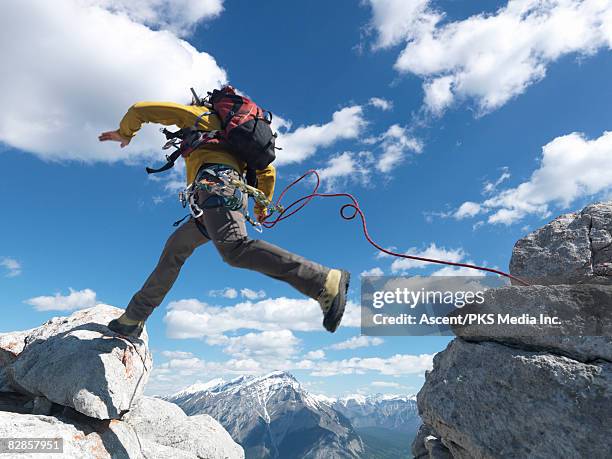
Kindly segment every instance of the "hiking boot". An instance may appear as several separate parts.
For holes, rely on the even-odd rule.
[[[336,331],[342,319],[345,310],[346,298],[350,280],[350,273],[344,270],[332,269],[328,273],[323,290],[317,300],[319,303],[324,314],[323,325],[327,331],[332,333]]]
[[[139,338],[143,330],[144,326],[144,321],[139,321],[128,318],[125,312],[118,318],[113,320],[108,324],[108,328],[112,331],[122,336]]]

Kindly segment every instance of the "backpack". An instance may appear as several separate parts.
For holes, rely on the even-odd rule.
[[[191,88],[195,104],[209,107],[211,111],[203,113],[197,119],[193,127],[183,128],[175,132],[171,132],[166,129],[162,130],[169,142],[165,144],[164,149],[174,146],[178,149],[167,157],[167,163],[159,169],[146,168],[149,174],[161,172],[172,168],[179,156],[187,156],[194,150],[205,144],[223,144],[237,158],[247,164],[247,183],[256,187],[256,177],[255,170],[266,168],[275,158],[275,142],[277,134],[272,132],[271,126],[272,116],[271,112],[264,110],[248,98],[238,95],[232,86],[225,86],[218,90],[214,89],[203,101]],[[219,117],[221,124],[221,129],[216,131],[204,131],[197,128],[201,117],[215,113]],[[180,144],[177,143],[177,138],[181,140]]]

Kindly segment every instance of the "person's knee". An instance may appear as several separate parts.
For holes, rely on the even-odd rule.
[[[250,239],[245,238],[237,241],[227,242],[220,242],[216,244],[218,250],[224,262],[233,267],[239,267],[243,266],[246,259],[245,257]]]

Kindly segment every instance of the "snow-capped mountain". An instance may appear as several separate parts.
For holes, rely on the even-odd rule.
[[[380,394],[368,396],[358,394],[334,400],[331,406],[348,418],[355,428],[375,427],[404,432],[415,432],[421,422],[417,408],[415,396],[384,395]]]
[[[311,458],[315,459],[348,458],[360,458],[364,448],[361,440],[348,419],[333,407],[333,400],[329,401],[324,397],[309,394],[292,375],[284,372],[274,372],[260,377],[241,377],[228,381],[219,379],[189,387],[165,399],[178,404],[188,415],[208,414],[219,421],[232,436],[234,440],[242,445],[248,458]]]

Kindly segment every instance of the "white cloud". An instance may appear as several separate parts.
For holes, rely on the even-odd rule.
[[[435,11],[428,0],[396,1],[382,1],[370,0],[373,10],[372,22],[378,33],[377,47],[386,47],[405,41],[406,45],[394,65],[399,72],[416,74],[424,79],[425,104],[432,112],[439,114],[455,100],[474,99],[481,113],[493,110],[525,91],[527,87],[545,77],[547,68],[551,63],[568,54],[591,55],[599,50],[612,47],[612,2],[605,0],[512,0],[493,14],[478,14],[463,20],[439,24],[444,16]]]
[[[406,387],[400,384],[401,383],[387,381],[373,381],[370,385],[374,387],[393,388],[403,388]]]
[[[393,102],[390,101],[382,98],[377,97],[373,97],[369,99],[369,104],[384,111],[388,111],[393,109]]]
[[[113,161],[133,161],[143,157],[161,159],[161,145],[163,137],[154,126],[145,126],[128,147],[121,149],[115,142],[98,142],[97,137],[101,131],[116,129],[122,116],[133,103],[142,100],[169,100],[189,102],[189,86],[201,89],[214,87],[227,80],[224,70],[219,67],[212,56],[195,48],[168,31],[155,31],[123,14],[111,12],[93,5],[93,1],[66,0],[61,2],[26,0],[12,3],[0,17],[0,41],[12,44],[1,48],[0,57],[3,62],[10,62],[11,70],[0,75],[0,95],[4,109],[0,115],[0,140],[11,147],[33,153],[46,160]],[[156,5],[175,4],[167,0],[141,1],[136,2],[118,1],[105,3],[143,11]],[[189,2],[199,11],[216,2]]]
[[[301,126],[293,131],[287,133],[279,132],[276,145],[284,149],[277,152],[276,165],[282,165],[302,162],[314,154],[318,148],[328,147],[339,140],[354,139],[360,135],[367,123],[363,115],[363,110],[361,106],[350,106],[335,112],[332,117],[332,121],[322,125],[315,125]]]
[[[34,306],[35,309],[39,311],[50,311],[54,310],[61,311],[68,311],[93,307],[98,303],[96,299],[96,294],[92,289],[87,289],[76,291],[69,287],[70,294],[66,295],[62,295],[58,292],[53,296],[42,296],[31,298],[25,301],[25,303]]]
[[[0,266],[6,269],[5,277],[11,278],[18,276],[22,273],[22,268],[21,263],[17,260],[13,258],[9,257],[0,257]]]
[[[382,269],[378,267],[375,267],[368,270],[363,271],[360,275],[363,276],[380,276],[384,275],[384,273]]]
[[[493,183],[488,181],[484,183],[482,194],[486,195],[490,194],[496,191],[497,187],[507,180],[511,178],[511,175],[508,167],[503,167],[502,172],[499,178]]]
[[[207,340],[211,345],[225,346],[224,352],[230,355],[230,359],[223,361],[213,361],[201,359],[189,352],[175,351],[165,351],[161,354],[169,360],[155,365],[150,382],[147,388],[147,393],[165,393],[176,392],[177,385],[185,386],[201,380],[203,373],[209,378],[237,375],[255,375],[277,370],[291,371],[298,370],[308,371],[312,376],[328,376],[348,374],[378,373],[382,375],[397,376],[412,374],[421,374],[426,370],[431,369],[433,355],[425,354],[418,355],[398,354],[389,357],[371,358],[354,357],[342,360],[327,360],[324,349],[313,350],[300,357],[296,351],[299,346],[299,340],[288,329],[268,332],[252,333],[235,337],[220,336],[212,337]]]
[[[244,288],[240,290],[242,297],[244,297],[250,300],[261,299],[266,297],[266,291],[262,290],[255,291],[247,288]]]
[[[161,354],[165,357],[169,359],[187,359],[192,358],[194,357],[193,353],[184,351],[162,351],[163,352]]]
[[[230,299],[234,299],[238,297],[238,291],[234,288],[226,287],[226,288],[218,290],[210,290],[208,293],[209,296],[214,297],[222,297]]]
[[[356,357],[348,359],[336,361],[320,361],[316,363],[316,367],[312,367],[311,375],[316,376],[331,376],[345,374],[364,374],[368,372],[376,372],[385,375],[390,375],[397,376],[411,374],[421,374],[432,368],[433,354],[410,355],[402,354],[397,354],[387,358],[362,358]]]
[[[320,350],[311,351],[305,354],[304,358],[308,360],[320,360],[324,358],[325,358],[325,353],[323,350],[319,349]]]
[[[355,349],[364,347],[377,346],[382,344],[385,342],[382,338],[366,336],[360,335],[362,336],[356,336],[344,341],[331,345],[330,349],[338,350]]]
[[[431,273],[431,276],[443,276],[462,277],[466,276],[473,277],[482,277],[486,275],[484,271],[478,270],[471,268],[450,266],[446,266],[442,268]]]
[[[427,258],[438,259],[453,262],[461,262],[466,254],[462,248],[454,249],[447,249],[443,247],[438,247],[435,243],[431,243],[425,250],[419,250],[413,247],[407,250],[404,254]],[[416,260],[402,258],[394,260],[391,266],[391,269],[393,273],[418,268],[424,268],[430,265],[428,263]]]
[[[265,359],[275,361],[288,359],[294,356],[298,351],[298,347],[300,340],[289,330],[278,330],[276,331],[267,331],[259,333],[250,332],[240,336],[229,337],[223,336],[214,338],[208,341],[209,344],[224,346],[224,352],[235,358],[250,358],[258,361]]]
[[[351,152],[346,152],[330,158],[326,167],[316,170],[321,178],[321,179],[332,180],[339,177],[343,177],[355,173],[356,169],[356,164],[352,156]]]
[[[318,168],[317,172],[320,178],[325,191],[330,192],[337,188],[341,183],[344,184],[350,182],[358,183],[366,186],[369,182],[369,175],[374,159],[372,154],[368,151],[352,152],[347,151],[329,158],[325,167]]]
[[[424,103],[433,114],[440,115],[452,104],[454,98],[453,89],[453,78],[449,76],[445,76],[428,81],[423,85],[424,95]]]
[[[325,360],[322,351],[314,351],[307,354],[308,359],[300,360],[290,358],[285,360],[282,355],[275,359],[263,354],[254,358],[248,356],[231,358],[225,361],[211,361],[189,356],[173,358],[154,367],[150,383],[147,388],[148,392],[168,393],[175,392],[178,384],[185,386],[201,379],[203,374],[210,378],[218,376],[239,375],[255,375],[277,370],[291,371],[296,370],[306,370],[313,376],[329,376],[351,374],[377,373],[388,376],[398,376],[414,374],[422,374],[432,367],[433,354],[410,355],[406,354],[397,354],[389,357],[379,358],[355,358],[332,361]]]
[[[113,12],[127,14],[133,21],[163,29],[167,29],[180,36],[188,35],[192,32],[195,25],[204,20],[214,18],[220,15],[223,10],[223,0],[200,0],[196,1],[186,0],[81,0],[81,3],[93,6],[99,6]]]
[[[534,214],[543,217],[549,216],[551,206],[566,208],[579,199],[603,193],[604,194],[612,190],[612,177],[609,172],[612,168],[612,132],[606,132],[598,138],[590,140],[580,133],[573,133],[556,138],[544,146],[540,165],[532,174],[530,178],[516,187],[503,190],[481,203],[482,211],[488,213],[488,224],[511,224],[529,215]]]
[[[473,217],[481,212],[481,205],[477,203],[468,201],[462,204],[453,214],[454,218],[459,220],[470,217]]]
[[[212,306],[194,299],[176,301],[170,303],[164,321],[167,327],[167,335],[171,338],[183,339],[190,338],[217,337],[226,332],[244,329],[251,329],[261,331],[277,331],[281,330],[304,331],[319,331],[323,330],[321,323],[323,317],[319,304],[313,299],[294,299],[283,297],[269,298],[255,302],[247,301],[239,303],[233,306],[223,307]],[[360,326],[359,306],[349,300],[342,323],[342,327],[356,327]]]
[[[241,296],[250,300],[260,299],[265,298],[266,294],[264,290],[260,290],[256,291],[248,288],[242,288],[239,292],[236,288],[227,287],[219,290],[210,290],[208,293],[209,296],[214,297],[221,297],[231,299],[236,299],[240,293]]]
[[[423,146],[421,141],[409,135],[406,128],[395,124],[379,137],[381,144],[382,153],[378,160],[376,167],[380,172],[387,173],[406,159],[406,154],[410,151],[417,153],[421,153]]]
[[[432,29],[440,18],[439,14],[432,11],[429,7],[429,0],[369,0],[372,10],[372,18],[370,26],[376,30],[378,35],[374,48],[387,48],[407,40],[413,39]]]

